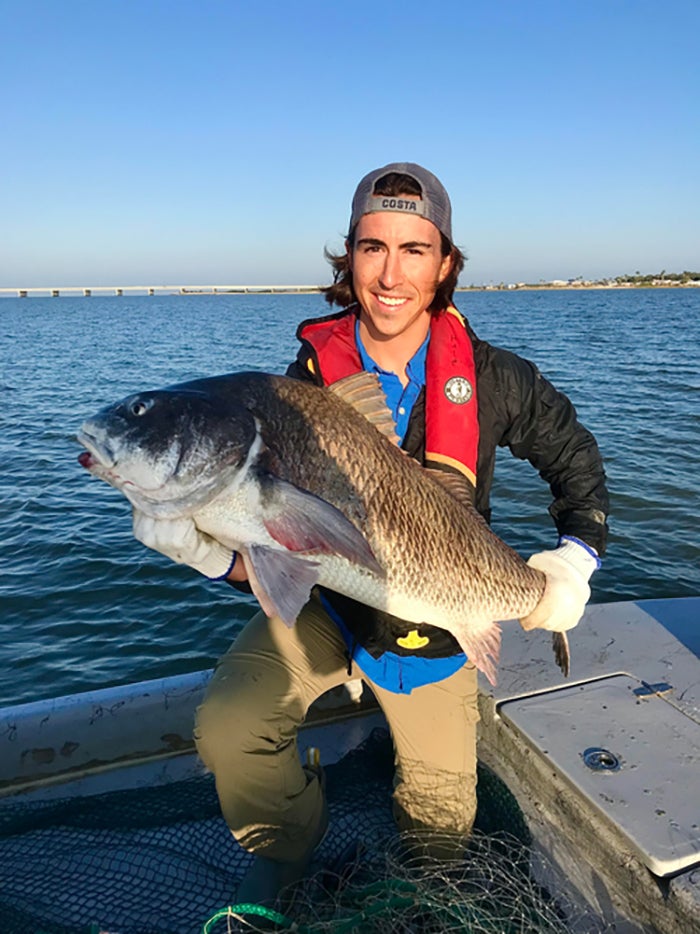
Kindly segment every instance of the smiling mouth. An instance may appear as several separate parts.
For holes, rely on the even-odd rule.
[[[406,303],[409,299],[406,297],[392,297],[375,294],[375,297],[378,302],[386,307],[391,308],[398,307]]]

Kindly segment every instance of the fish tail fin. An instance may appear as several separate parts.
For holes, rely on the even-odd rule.
[[[495,686],[497,680],[496,673],[496,666],[499,660],[501,641],[501,630],[498,622],[490,621],[475,633],[473,627],[464,626],[464,632],[458,632],[454,634],[468,658],[487,678],[490,683]]]
[[[554,632],[552,636],[554,654],[557,663],[565,677],[568,677],[570,670],[570,652],[568,638],[566,632]]]

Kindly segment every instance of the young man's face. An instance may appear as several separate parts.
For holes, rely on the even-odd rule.
[[[422,217],[387,211],[367,214],[360,219],[356,229],[354,246],[348,250],[355,292],[364,314],[360,317],[375,340],[386,340],[400,335],[427,334],[430,315],[428,309],[434,298],[437,287],[450,272],[451,258],[442,256],[440,233],[431,222]]]

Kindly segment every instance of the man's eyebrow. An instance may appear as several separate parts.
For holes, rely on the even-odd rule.
[[[427,242],[417,241],[410,241],[400,244],[400,248],[405,249],[419,248],[428,249],[433,249],[433,244]],[[386,243],[376,238],[366,237],[357,241],[357,246],[362,245],[385,247]]]

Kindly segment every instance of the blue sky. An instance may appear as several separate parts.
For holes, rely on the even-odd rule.
[[[0,287],[53,285],[327,283],[323,247],[341,248],[354,186],[366,171],[394,160],[420,161],[440,177],[452,197],[455,239],[470,258],[461,281],[466,284],[700,269],[700,2],[696,0],[465,0],[384,2],[157,0],[0,0],[0,115]]]

